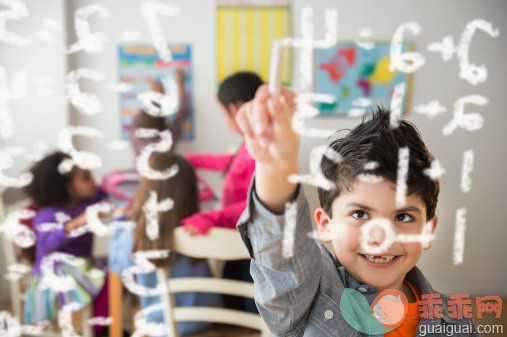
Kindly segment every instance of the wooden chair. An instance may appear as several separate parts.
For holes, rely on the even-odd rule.
[[[162,294],[163,312],[164,321],[169,331],[169,337],[179,337],[177,322],[186,321],[198,321],[228,324],[260,330],[262,337],[267,337],[271,335],[267,327],[259,315],[231,309],[206,307],[176,307],[173,294],[184,292],[198,292],[215,293],[252,298],[254,297],[254,288],[253,283],[241,281],[213,278],[200,278],[196,277],[180,278],[170,278],[169,272],[164,268],[158,268],[157,273],[158,282],[166,283],[168,292]],[[242,241],[238,232],[233,229],[213,228],[204,236],[190,236],[181,227],[174,230],[174,245],[173,250],[179,253],[193,258],[210,259],[225,261],[245,259],[249,258],[248,252]]]
[[[15,280],[9,279],[9,286],[11,301],[12,315],[18,318],[20,322],[23,322],[23,311],[25,296],[22,290],[22,283],[23,279]],[[7,267],[18,263],[15,244],[9,240],[3,232],[0,232],[0,244],[2,247],[4,259]],[[83,333],[83,337],[93,337],[93,328],[88,324],[85,323],[92,317],[91,312],[91,307],[88,306],[81,310],[81,322]],[[3,222],[7,214],[3,196],[5,189],[1,188],[0,191],[0,223]],[[60,337],[62,335],[56,331],[45,331],[37,336],[43,337]],[[54,321],[50,328],[54,329],[56,325]]]

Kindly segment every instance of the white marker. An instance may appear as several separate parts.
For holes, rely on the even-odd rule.
[[[287,202],[285,205],[285,216],[284,214],[285,219],[283,231],[282,251],[283,257],[287,259],[293,257],[294,251],[294,246],[296,231],[296,219],[297,213],[296,202],[291,203]]]
[[[402,49],[404,34],[405,30],[417,35],[420,33],[421,29],[420,25],[416,22],[409,22],[400,25],[395,32],[391,40],[390,59],[391,62],[388,69],[392,71],[398,70],[404,73],[411,73],[416,71],[424,65],[425,61],[424,57],[420,54],[415,52],[408,52],[402,53]]]
[[[143,210],[145,215],[146,231],[147,237],[152,241],[159,238],[159,212],[166,212],[172,209],[174,205],[174,201],[170,198],[167,198],[159,202],[158,201],[157,191],[150,191],[148,199],[143,206]]]
[[[466,80],[473,85],[476,85],[486,81],[487,77],[487,69],[484,65],[478,66],[469,63],[469,47],[473,36],[476,30],[478,29],[482,30],[492,37],[498,37],[500,34],[498,29],[493,29],[492,24],[489,22],[482,19],[476,19],[467,24],[461,36],[460,42],[457,49],[460,71],[459,77]]]
[[[444,127],[442,131],[444,136],[452,134],[457,127],[461,127],[468,131],[475,131],[482,128],[484,122],[482,116],[478,113],[464,113],[464,108],[466,104],[475,104],[481,106],[483,106],[489,103],[489,101],[486,97],[479,95],[468,95],[460,98],[456,100],[454,104],[453,119]]]
[[[356,38],[355,42],[359,47],[365,49],[365,50],[369,50],[374,48],[375,44],[373,41],[362,41]],[[372,29],[368,27],[364,28],[363,28],[358,31],[360,37],[363,38],[369,38],[374,35],[374,33]]]
[[[72,322],[72,313],[81,310],[83,306],[76,302],[72,302],[65,305],[59,310],[58,315],[58,324],[62,337],[81,337],[75,331]]]
[[[157,171],[152,169],[149,165],[149,160],[153,152],[168,152],[172,145],[172,137],[169,130],[160,131],[156,129],[150,129],[140,128],[135,131],[134,137],[149,138],[160,136],[160,140],[159,142],[146,145],[142,150],[137,160],[136,167],[138,172],[145,177],[152,180],[164,180],[172,177],[178,173],[179,167],[175,164],[163,171]]]
[[[395,85],[393,93],[391,98],[391,102],[390,125],[392,129],[399,127],[399,120],[401,119],[402,111],[402,104],[403,100],[406,90],[406,83],[400,83]]]
[[[270,68],[269,77],[269,82],[268,86],[271,97],[276,97],[280,94],[281,84],[281,74],[283,51],[284,45],[282,39],[276,39],[273,43],[271,54]]]
[[[102,81],[105,77],[104,73],[92,69],[84,68],[79,68],[79,69],[69,72],[66,79],[67,98],[70,103],[81,113],[92,116],[98,114],[102,111],[102,105],[97,96],[81,92],[78,81],[82,78],[85,78],[97,82]]]
[[[13,187],[20,188],[26,186],[31,183],[33,179],[33,175],[29,172],[24,172],[17,176],[19,177],[11,177],[3,172],[13,167],[14,163],[13,157],[21,155],[25,152],[25,148],[15,147],[8,147],[10,146],[0,149],[0,186]]]
[[[96,154],[84,151],[78,151],[74,146],[71,139],[75,136],[81,136],[95,138],[103,137],[103,133],[98,129],[82,126],[69,126],[62,129],[60,132],[58,140],[58,144],[61,150],[71,156],[71,158],[66,159],[60,163],[58,169],[61,174],[69,173],[74,165],[78,166],[83,169],[94,169],[100,167],[102,164],[100,157]]]
[[[160,2],[148,1],[141,4],[141,12],[148,27],[154,46],[162,60],[168,62],[172,60],[172,55],[170,50],[167,45],[167,41],[165,37],[164,32],[161,26],[160,21],[157,15],[174,16],[180,13],[180,7],[172,6]]]
[[[433,43],[428,46],[428,51],[436,52],[440,52],[442,54],[442,58],[445,63],[451,59],[452,59],[453,54],[457,51],[457,47],[456,49],[453,44],[453,40],[452,36],[449,35],[444,37],[441,43]]]
[[[23,37],[17,34],[11,32],[6,29],[7,20],[18,20],[24,18],[28,16],[28,12],[26,6],[23,1],[19,0],[0,0],[0,7],[8,6],[8,10],[2,9],[0,12],[0,41],[16,46],[21,46],[26,45],[32,42],[33,40],[31,36]]]
[[[322,188],[326,190],[330,190],[335,188],[335,183],[331,181],[326,178],[322,173],[320,165],[321,161],[324,156],[336,163],[339,163],[342,159],[339,153],[337,153],[332,149],[326,145],[321,145],[323,146],[318,146],[312,149],[310,153],[310,159],[309,163],[310,169],[310,174],[305,175],[301,175],[293,174],[288,177],[288,181],[292,183],[305,183]]]
[[[32,247],[35,243],[36,239],[34,232],[28,227],[19,223],[21,219],[29,219],[35,217],[35,212],[30,210],[24,209],[12,211],[8,214],[5,219],[0,225],[0,233],[2,230],[9,241],[13,242],[17,246],[24,248]]]
[[[424,170],[423,173],[431,179],[436,180],[446,173],[446,171],[441,165],[439,161],[435,159],[436,160],[432,160],[431,167]]]
[[[319,110],[313,106],[313,103],[318,102],[333,104],[336,100],[336,96],[326,94],[304,93],[296,96],[297,109],[294,113],[292,121],[293,129],[298,133],[303,136],[319,138],[327,138],[335,133],[335,129],[324,129],[312,128],[305,126],[304,119],[318,116]]]
[[[74,14],[74,24],[76,33],[78,40],[68,48],[68,53],[71,54],[83,50],[89,53],[94,53],[94,54],[103,52],[105,43],[108,39],[106,35],[102,33],[91,33],[90,24],[88,21],[88,17],[92,14],[97,13],[100,18],[107,18],[111,16],[111,13],[105,6],[97,4],[92,4],[77,9]]]
[[[407,183],[409,167],[409,162],[410,152],[408,147],[404,147],[399,149],[398,156],[398,168],[397,172],[396,195],[396,207],[403,207],[406,203]]]
[[[446,107],[441,105],[439,101],[438,100],[434,100],[426,104],[422,104],[414,107],[414,111],[418,112],[418,113],[427,115],[430,119],[434,118],[434,117],[447,111]]]
[[[463,153],[463,163],[461,181],[461,190],[463,193],[467,193],[471,191],[472,180],[470,176],[473,170],[474,158],[474,151],[471,149],[468,150]]]
[[[43,29],[39,30],[40,31],[35,32],[35,36],[41,40],[47,42],[51,42],[55,40],[56,34],[62,31],[62,25],[57,21],[53,19],[46,17],[42,19]]]
[[[139,251],[132,254],[131,256],[135,266],[130,267],[122,272],[122,280],[125,287],[134,294],[141,296],[155,296],[161,294],[168,289],[165,283],[158,283],[156,288],[149,288],[141,285],[136,282],[135,277],[136,274],[143,274],[150,273],[156,270],[155,265],[148,260],[151,259],[160,259],[169,257],[169,250],[152,250],[148,251]]]
[[[464,207],[457,210],[456,215],[456,223],[454,240],[453,263],[455,266],[463,263],[464,251],[465,241],[466,219],[467,209],[468,208]]]

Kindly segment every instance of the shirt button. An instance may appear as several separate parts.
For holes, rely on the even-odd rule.
[[[356,289],[362,293],[364,293],[368,290],[364,287],[358,287],[360,288]]]
[[[328,320],[333,318],[333,312],[330,310],[326,310],[324,314],[325,319]]]

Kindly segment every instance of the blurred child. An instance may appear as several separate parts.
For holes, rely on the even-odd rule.
[[[193,235],[206,234],[208,230],[215,226],[219,227],[234,228],[241,214],[245,208],[249,185],[255,168],[255,163],[248,153],[243,143],[235,155],[225,154],[220,155],[204,154],[193,154],[185,156],[196,169],[207,169],[226,173],[222,193],[222,208],[218,210],[213,210],[197,213],[183,220],[182,225]],[[217,95],[221,110],[226,119],[229,128],[235,132],[241,134],[240,130],[234,119],[242,104],[253,99],[257,90],[262,85],[262,81],[256,73],[246,72],[239,72],[225,79],[219,88]],[[249,270],[250,261],[232,261],[227,263],[224,269],[224,277],[252,282]],[[256,312],[255,306],[252,300],[228,296],[225,296],[225,307]]]
[[[67,304],[76,303],[82,308],[94,302],[94,316],[107,316],[108,309],[105,273],[94,265],[99,262],[92,259],[91,254],[93,235],[90,231],[78,236],[68,235],[75,230],[87,224],[86,208],[101,201],[107,195],[97,187],[89,170],[85,170],[75,166],[69,173],[61,174],[58,169],[59,165],[70,156],[61,152],[55,152],[36,163],[30,170],[33,175],[33,180],[25,189],[29,197],[36,203],[38,210],[33,220],[34,229],[36,237],[36,254],[27,294],[24,311],[25,323],[33,323],[56,318],[59,310]],[[54,273],[61,280],[66,277],[72,279],[75,286],[63,291],[57,290],[60,285],[57,280],[53,280],[51,285],[42,280]],[[40,268],[54,253],[65,253],[71,257],[71,261],[62,261],[58,259],[47,269]],[[96,332],[104,331],[104,327],[97,327]]]
[[[168,122],[166,117],[156,117],[149,114],[145,111],[142,108],[134,119],[130,133],[131,142],[134,150],[135,158],[137,158],[142,150],[146,145],[160,141],[160,137],[144,138],[135,137],[134,133],[136,129],[141,128],[155,129],[159,131],[169,130],[172,136],[173,144],[170,151],[174,150],[181,137],[182,131],[182,125],[187,118],[189,113],[189,108],[186,88],[185,85],[185,72],[181,69],[176,69],[176,80],[179,90],[178,96],[179,100],[179,107],[173,118]],[[152,90],[163,94],[164,90],[163,86],[160,82],[156,82],[154,85]]]
[[[172,250],[173,231],[180,223],[182,219],[199,211],[199,205],[196,175],[191,164],[182,157],[173,153],[168,152],[164,153],[155,153],[150,160],[150,166],[155,170],[163,171],[176,164],[179,168],[178,173],[174,177],[163,180],[150,180],[144,177],[140,181],[138,189],[133,201],[132,220],[137,224],[132,237],[132,231],[124,231],[115,242],[115,247],[110,247],[123,251],[123,256],[128,256],[132,246],[132,252],[154,250]],[[194,259],[172,252],[168,259],[154,259],[150,261],[158,267],[169,267],[171,277],[212,277],[207,260]],[[157,193],[158,202],[171,197],[175,205],[169,211],[159,212],[158,224],[159,237],[151,241],[147,234],[146,216],[143,208],[153,190]],[[221,295],[202,293],[175,293],[176,306],[196,306],[217,307],[221,306]],[[212,323],[200,322],[179,322],[178,327],[180,336],[199,332],[209,328]],[[148,288],[156,288],[157,284],[156,274],[154,273],[136,275],[136,279],[139,284]],[[161,302],[160,296],[140,296],[141,307],[146,308]],[[147,318],[148,322],[164,323],[162,311],[158,310],[149,314]],[[128,266],[118,266],[122,261],[118,261],[116,268],[124,269]],[[123,262],[123,264],[132,264],[132,262]]]

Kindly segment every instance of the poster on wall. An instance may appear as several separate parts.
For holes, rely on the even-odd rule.
[[[258,73],[264,81],[268,81],[271,49],[274,39],[289,37],[291,33],[290,0],[219,0],[217,12],[217,51],[218,71],[217,78],[220,83],[226,77],[238,71],[248,70]],[[289,84],[291,75],[291,52],[285,51],[283,57],[283,66],[281,79],[284,84]]]
[[[128,90],[120,91],[120,111],[121,137],[125,140],[129,138],[129,131],[135,116],[139,113],[142,103],[138,98],[139,94],[149,91],[161,92],[167,94],[176,89],[169,84],[176,82],[177,70],[180,69],[184,72],[184,82],[189,110],[188,118],[183,122],[181,140],[194,140],[194,119],[192,103],[191,48],[189,45],[181,44],[179,45],[169,45],[172,58],[167,62],[160,59],[156,50],[153,46],[145,45],[127,45],[119,46],[119,78],[120,82],[128,86]],[[171,115],[167,117],[169,122],[175,116]]]
[[[332,48],[320,49],[315,50],[315,93],[335,95],[336,99],[333,103],[317,103],[321,116],[359,116],[371,112],[371,108],[376,105],[391,106],[391,99],[398,84],[405,84],[405,91],[401,101],[402,114],[406,114],[411,88],[410,77],[405,73],[396,70],[392,71],[389,69],[390,61],[390,42],[381,43],[377,42],[373,48],[368,50],[362,48],[353,43],[339,43]],[[405,42],[402,46],[402,53],[413,49],[411,44]]]

